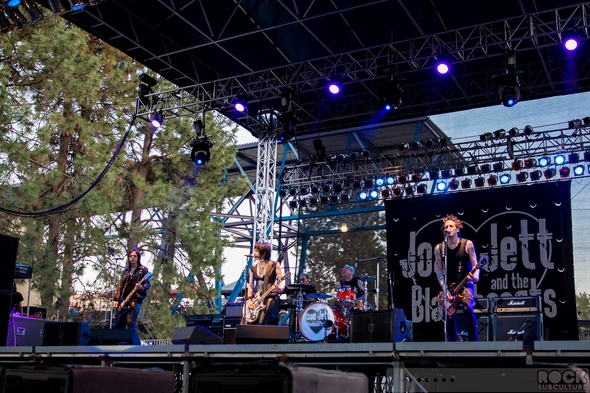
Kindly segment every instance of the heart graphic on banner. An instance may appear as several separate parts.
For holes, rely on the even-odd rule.
[[[313,310],[309,310],[306,316],[307,323],[310,330],[317,334],[323,330],[326,316],[325,312]]]

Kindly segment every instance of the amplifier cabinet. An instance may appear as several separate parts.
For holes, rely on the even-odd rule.
[[[491,314],[492,312],[492,299],[489,297],[476,297],[474,304],[474,313],[479,314]],[[461,314],[465,311],[463,311],[463,307],[458,307],[457,312],[457,314]]]
[[[501,314],[493,315],[493,329],[494,341],[519,341],[523,342],[523,348],[534,348],[534,342],[542,340],[542,336],[543,326],[541,313],[531,314],[509,314]]]
[[[541,305],[541,299],[539,295],[535,296],[520,296],[498,297],[494,298],[494,313],[538,313],[542,312]]]
[[[384,310],[368,312],[351,313],[351,334],[350,343],[375,342],[394,342],[411,341],[410,333],[403,310],[401,309],[395,309],[391,310]]]
[[[476,318],[478,335],[478,341],[485,341],[485,342],[493,340],[493,329],[492,316],[485,314],[476,314]],[[457,314],[457,331],[460,336],[467,337],[467,324],[466,319],[464,314]]]
[[[196,325],[198,325],[204,328],[220,337],[223,337],[223,333],[225,316],[221,314],[195,314],[187,316],[187,320],[186,327],[190,327]]]

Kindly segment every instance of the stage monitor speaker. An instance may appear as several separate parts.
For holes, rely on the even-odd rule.
[[[0,254],[0,292],[8,292],[12,293],[16,267],[16,262],[19,239],[11,236],[0,234],[0,250],[3,250]]]
[[[229,366],[225,365],[207,366],[191,370],[189,393],[214,392],[269,393],[340,393],[344,392],[365,393],[369,392],[369,383],[368,378],[364,373],[337,371],[311,367],[283,366],[266,364],[264,365],[247,365]]]
[[[48,321],[38,318],[33,318],[15,315],[10,316],[7,346],[42,346],[43,342],[45,323],[57,323],[54,321]]]
[[[88,345],[91,335],[89,325],[87,322],[46,322],[44,326],[43,346],[69,346]]]
[[[224,331],[224,344],[236,344],[236,328],[225,328]]]
[[[289,337],[289,326],[285,325],[280,325],[276,326],[272,325],[237,325],[236,328],[236,337],[235,335],[236,344],[270,343],[288,343]]]
[[[4,383],[2,393],[27,393],[50,392],[85,393],[127,393],[135,391],[145,393],[173,392],[175,388],[175,379],[174,372],[151,368],[146,370],[131,368],[96,366],[58,366],[37,365],[33,366],[22,366],[5,370]]]
[[[523,341],[523,348],[534,348],[534,342],[542,340],[542,313],[535,314],[498,314],[493,316],[493,329],[494,341]]]
[[[490,315],[476,314],[476,319],[478,335],[478,341],[493,341],[493,334],[492,321]],[[458,334],[464,337],[467,337],[467,323],[465,318],[466,314],[457,314],[457,320]]]
[[[89,345],[142,345],[136,330],[120,329],[90,329],[90,333],[91,335]]]
[[[8,293],[4,292],[0,292],[0,337],[4,337],[6,338],[9,332],[9,322],[11,313],[12,297],[12,292]],[[8,344],[8,341],[1,344],[3,346]]]
[[[403,310],[401,309],[394,309],[392,310],[387,310],[355,313],[351,313],[351,325],[350,342],[354,343],[377,342],[394,342],[411,341],[411,337]]]
[[[198,325],[192,325],[194,326],[187,327],[177,328],[173,334],[172,339],[173,344],[182,344],[186,345],[191,344],[223,344],[223,338],[214,333],[202,326]]]

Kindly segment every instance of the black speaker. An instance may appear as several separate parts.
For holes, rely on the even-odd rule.
[[[142,345],[136,330],[120,329],[90,329],[90,333],[91,335],[89,345]]]
[[[289,326],[285,325],[237,325],[235,338],[236,344],[268,343],[288,343],[289,337]]]
[[[0,291],[4,291],[12,293],[13,289],[13,284],[15,276],[16,262],[19,239],[11,236],[0,234],[0,250],[3,250],[0,254]]]
[[[398,342],[411,340],[408,327],[404,313],[402,309],[387,310],[355,313],[351,313],[351,325],[350,342],[354,343],[373,342]]]
[[[490,315],[476,314],[476,318],[478,335],[478,341],[493,341],[493,334],[492,321]],[[465,314],[457,314],[457,330],[459,335],[463,335],[467,338],[467,324]]]
[[[46,322],[44,326],[43,345],[46,346],[69,346],[88,345],[91,337],[90,329],[87,322]]]
[[[493,316],[493,321],[494,341],[523,341],[523,348],[534,348],[534,341],[538,341],[542,340],[542,314],[538,313],[536,314],[498,314]]]
[[[223,338],[219,336],[202,326],[198,325],[187,327],[177,328],[173,334],[172,339],[173,344],[223,344]]]
[[[8,293],[4,292],[0,292],[0,337],[3,337],[1,345],[7,345],[7,341],[4,341],[7,336],[9,332],[9,323],[11,311],[12,299],[12,292]]]

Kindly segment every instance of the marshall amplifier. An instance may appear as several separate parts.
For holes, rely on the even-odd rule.
[[[187,316],[187,320],[186,327],[197,325],[203,327],[220,337],[223,337],[224,322],[225,316],[220,314],[195,314]]]
[[[476,297],[474,305],[474,313],[479,314],[491,314],[492,312],[492,299],[489,297]],[[460,306],[457,310],[457,314],[462,314],[464,309]]]
[[[542,313],[540,296],[536,296],[520,296],[498,297],[494,298],[494,313]]]
[[[523,348],[534,348],[534,341],[542,341],[543,321],[543,316],[541,313],[533,314],[524,314],[509,313],[505,314],[493,315],[493,331],[494,341],[519,341],[523,342]]]

